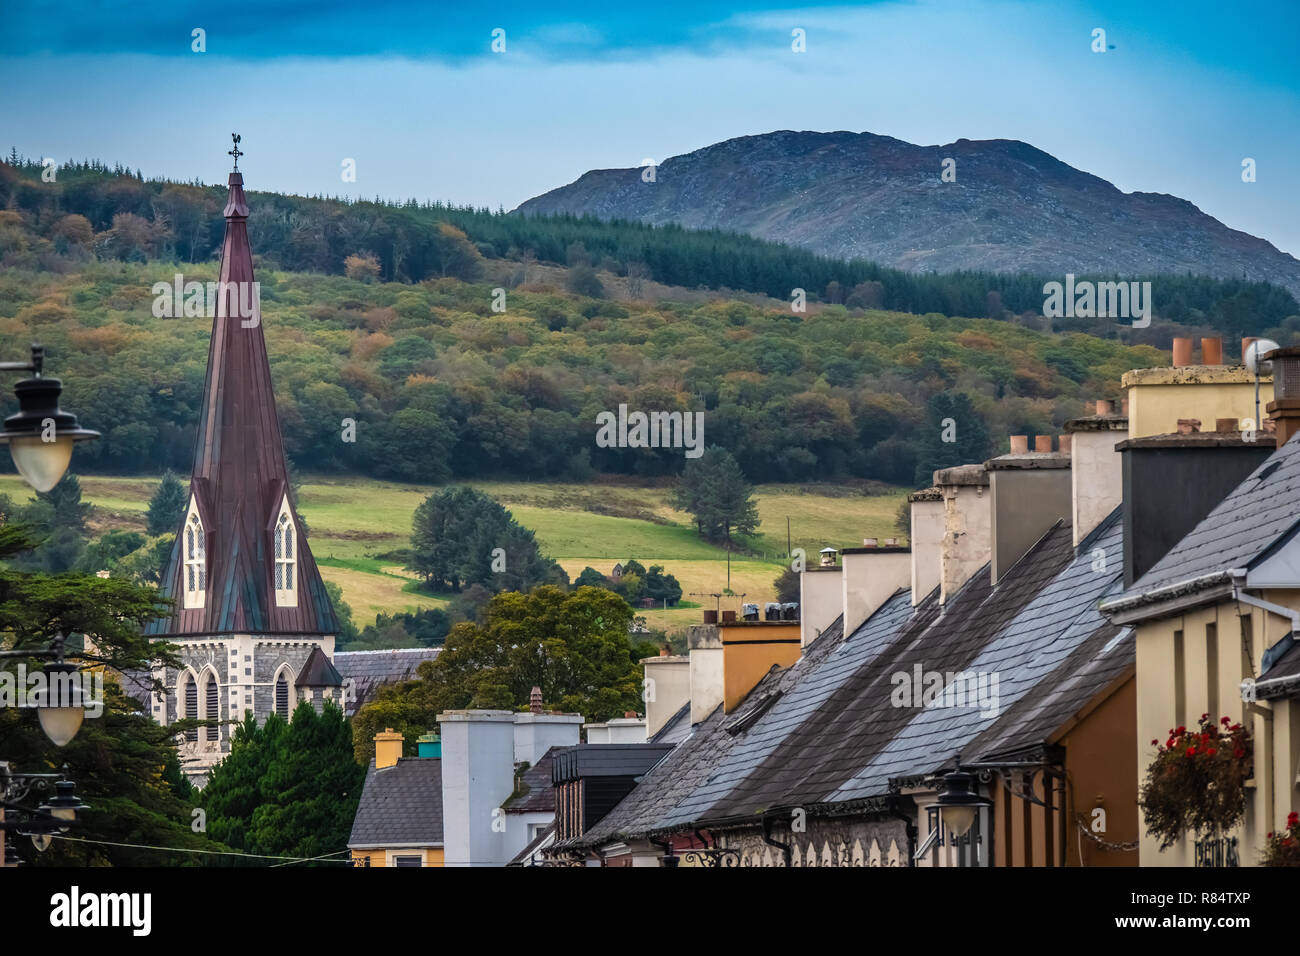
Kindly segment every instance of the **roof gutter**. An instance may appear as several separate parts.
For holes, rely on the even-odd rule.
[[[1244,604],[1264,610],[1289,620],[1292,634],[1300,634],[1300,611],[1259,598],[1246,592],[1248,569],[1232,569],[1233,588],[1232,592],[1234,599]],[[1258,700],[1286,696],[1286,692],[1300,685],[1300,675],[1290,675],[1262,681],[1243,680],[1240,686],[1241,698],[1244,702],[1253,703]]]
[[[1116,625],[1126,625],[1149,619],[1174,615],[1233,594],[1232,572],[1226,570],[1213,572],[1196,577],[1100,604],[1099,610]]]

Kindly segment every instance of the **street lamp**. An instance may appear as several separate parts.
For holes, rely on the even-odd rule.
[[[974,823],[980,809],[991,806],[992,802],[978,795],[975,775],[960,771],[947,773],[943,778],[944,789],[936,799],[940,818],[945,829],[957,839],[965,836]]]
[[[43,347],[33,344],[31,361],[26,363],[8,362],[0,363],[0,371],[32,371],[34,376],[16,383],[15,391],[19,404],[19,412],[6,418],[0,436],[0,443],[7,443],[16,468],[24,479],[39,492],[48,492],[57,484],[67,470],[75,442],[98,439],[98,432],[80,427],[75,415],[59,409],[59,399],[62,389],[61,380],[42,377]]]
[[[55,833],[66,833],[81,812],[91,809],[76,796],[74,782],[67,778],[66,764],[61,774],[22,774],[10,772],[8,763],[0,763],[0,807],[5,813],[0,815],[0,848],[3,848],[3,835],[8,830],[30,838],[39,852],[46,851]],[[52,783],[56,795],[35,809],[23,806],[19,803],[34,790],[48,790]],[[2,865],[9,865],[11,861],[7,855]]]
[[[66,746],[80,729],[85,715],[85,700],[80,683],[71,677],[80,670],[75,664],[59,661],[44,665],[43,671],[46,677],[46,690],[37,696],[36,705],[38,720],[47,737],[58,747]]]

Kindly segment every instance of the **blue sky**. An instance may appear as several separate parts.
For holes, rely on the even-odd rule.
[[[1022,139],[1122,188],[1180,195],[1225,222],[1300,256],[1300,68],[1293,48],[1300,33],[1300,3],[1037,3],[971,0],[792,5],[788,2],[526,3],[273,2],[49,4],[6,4],[0,22],[0,144],[30,156],[97,157],[175,179],[223,180],[230,130],[241,132],[249,186],[291,192],[444,199],[505,208],[593,169],[662,159],[731,137],[780,129],[867,130],[922,144],[993,138]],[[791,29],[806,30],[807,53],[790,51]],[[1101,27],[1112,50],[1092,53],[1092,30]],[[1242,183],[1240,162],[1256,159],[1258,181]],[[206,30],[207,53],[190,51],[194,28]],[[356,184],[339,179],[343,159],[356,160]],[[490,51],[495,28],[506,30],[506,53]]]

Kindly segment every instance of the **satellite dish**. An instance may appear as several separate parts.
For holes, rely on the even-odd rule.
[[[1272,363],[1263,359],[1263,355],[1280,348],[1279,344],[1272,340],[1260,338],[1255,341],[1248,346],[1243,356],[1243,363],[1250,372],[1256,376],[1270,374],[1272,370]]]

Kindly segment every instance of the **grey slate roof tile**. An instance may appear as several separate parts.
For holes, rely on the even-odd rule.
[[[443,840],[443,817],[441,775],[441,760],[436,758],[402,758],[394,765],[377,771],[373,758],[369,765],[348,846],[387,846],[405,844],[442,845]]]
[[[1199,524],[1125,592],[1119,598],[1127,598],[1214,572],[1243,567],[1274,543],[1300,519],[1300,435],[1281,446],[1211,511]]]
[[[380,686],[416,678],[419,665],[425,661],[435,659],[441,651],[441,647],[422,647],[407,649],[352,651],[337,651],[334,656],[334,666],[343,680],[353,679],[354,699],[348,701],[344,708],[346,716],[352,716],[373,697]]]

